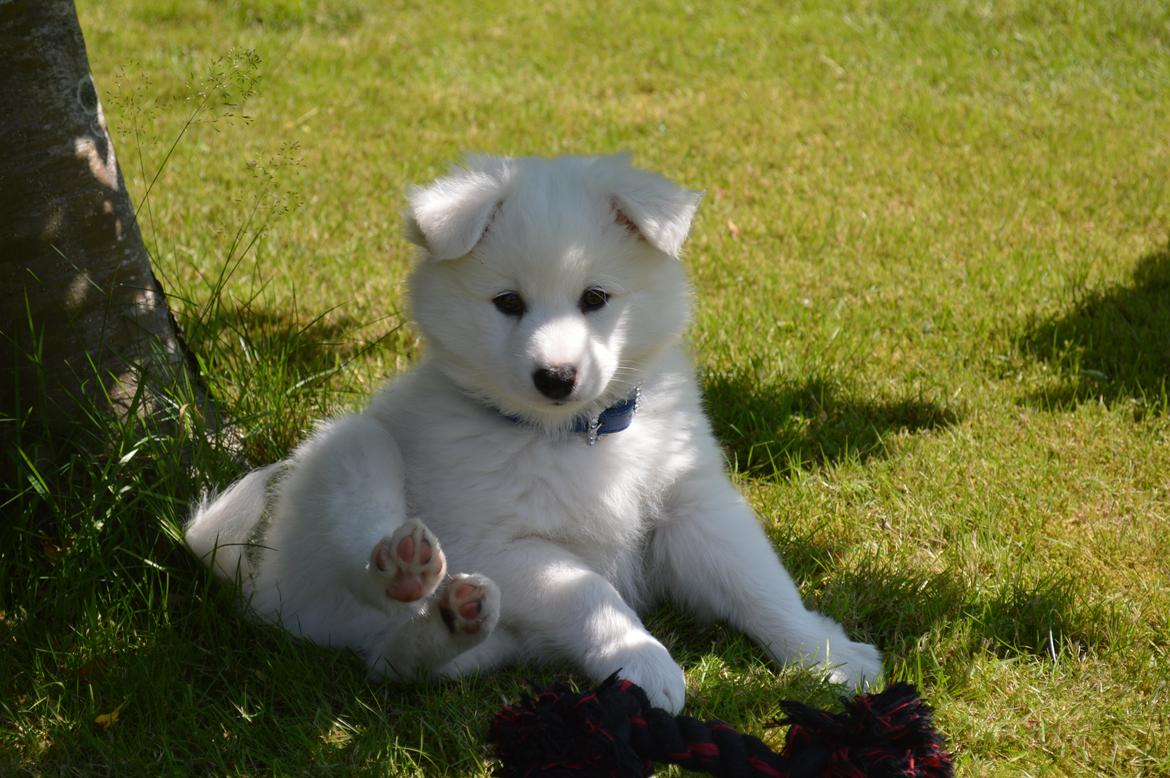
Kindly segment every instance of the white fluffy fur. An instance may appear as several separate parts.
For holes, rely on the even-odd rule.
[[[188,545],[229,577],[239,569],[254,612],[321,643],[356,647],[374,668],[457,676],[520,661],[570,660],[597,681],[616,671],[642,686],[654,704],[676,712],[684,705],[683,672],[637,614],[665,599],[705,619],[724,619],[759,642],[777,660],[825,666],[831,679],[857,685],[878,677],[882,660],[875,647],[849,640],[838,624],[807,609],[747,504],[724,475],[722,457],[704,414],[697,382],[679,342],[689,316],[689,290],[678,255],[701,195],[632,167],[625,157],[537,159],[473,157],[467,167],[411,192],[406,234],[424,248],[409,287],[413,313],[428,343],[428,354],[414,370],[389,384],[365,411],[325,426],[289,460],[273,489],[271,468],[255,472],[197,510],[187,530]],[[452,570],[477,570],[486,592],[484,629],[477,635],[452,634],[425,599],[416,604],[387,603],[379,586],[369,587],[370,550],[411,516],[438,536]],[[642,402],[630,428],[588,445],[572,424],[628,396],[639,385]],[[577,369],[570,396],[554,402],[535,388],[533,371],[565,364]],[[266,489],[275,493],[272,519],[254,568],[237,551],[259,522]],[[502,314],[491,301],[504,290],[520,294],[527,308],[521,317]],[[585,313],[578,306],[584,289],[605,289],[609,304]]]

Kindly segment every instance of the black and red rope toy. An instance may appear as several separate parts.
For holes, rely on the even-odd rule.
[[[608,776],[612,778],[631,778],[651,775],[655,764],[675,764],[689,770],[733,778],[950,778],[953,774],[952,759],[931,720],[931,711],[911,684],[898,683],[877,694],[862,694],[845,701],[845,711],[834,714],[789,701],[779,703],[789,728],[783,749],[777,754],[756,737],[742,734],[723,721],[700,721],[687,716],[675,716],[651,706],[642,688],[613,675],[592,691],[574,692],[562,685],[551,688],[535,687],[533,693],[496,713],[487,736],[500,762],[494,774],[502,778]]]

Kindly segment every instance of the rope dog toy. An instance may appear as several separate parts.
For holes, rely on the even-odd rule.
[[[613,674],[595,690],[573,693],[562,683],[548,689],[534,685],[533,693],[496,713],[487,736],[500,762],[494,774],[503,778],[539,776],[608,776],[615,778],[651,776],[655,763],[677,764],[688,770],[737,778],[811,778],[818,775],[833,778],[950,778],[953,774],[952,759],[931,720],[931,711],[911,684],[898,683],[877,694],[862,694],[844,702],[845,712],[832,714],[790,700],[779,703],[785,715],[781,723],[790,725],[782,752],[776,753],[756,737],[742,734],[718,719],[704,722],[651,707],[643,689]]]

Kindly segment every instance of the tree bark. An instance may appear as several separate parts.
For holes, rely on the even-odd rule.
[[[194,390],[199,406],[205,405],[197,374],[152,268],[118,164],[87,58],[86,48],[72,0],[0,0],[0,361],[0,412],[10,422],[36,418],[52,430],[70,430],[95,409],[123,417],[130,411],[157,415],[170,388],[180,381]]]

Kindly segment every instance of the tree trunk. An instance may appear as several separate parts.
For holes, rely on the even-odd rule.
[[[0,361],[0,417],[0,432],[35,419],[51,431],[70,430],[94,409],[124,417],[127,413],[158,414],[170,388],[180,381],[202,398],[195,370],[152,268],[116,158],[87,58],[86,49],[72,0],[0,0]]]

